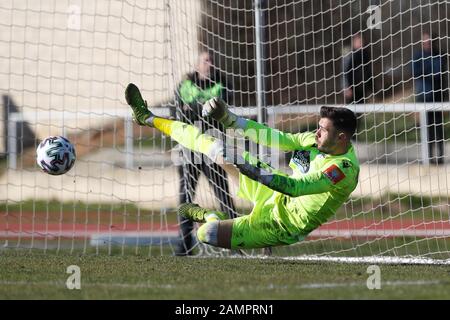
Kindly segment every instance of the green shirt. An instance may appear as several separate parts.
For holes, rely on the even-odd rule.
[[[359,172],[359,162],[352,145],[344,155],[335,156],[323,153],[317,149],[314,133],[310,132],[294,134],[286,133],[265,126],[256,122],[249,120],[243,134],[257,143],[287,151],[293,151],[293,155],[289,165],[293,171],[292,176],[275,175],[271,185],[282,186],[283,192],[276,196],[278,214],[276,218],[292,234],[306,235],[328,220],[348,198],[357,185]]]
[[[184,104],[190,104],[196,102],[203,104],[208,100],[212,98],[220,96],[221,91],[223,88],[221,83],[216,83],[209,87],[203,89],[190,80],[184,80],[181,84],[179,91],[180,96]]]

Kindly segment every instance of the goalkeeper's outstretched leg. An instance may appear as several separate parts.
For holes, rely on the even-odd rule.
[[[130,83],[127,87],[125,93],[125,97],[127,102],[133,110],[133,119],[137,124],[145,126],[153,127],[159,130],[163,133],[169,136],[174,140],[185,147],[193,151],[202,153],[214,162],[229,170],[230,164],[225,161],[222,141],[206,134],[202,134],[200,130],[194,126],[181,122],[155,116],[148,108],[145,100],[143,99],[139,90],[134,84]]]
[[[190,150],[204,154],[214,162],[220,165],[230,173],[239,173],[234,168],[232,164],[225,162],[222,141],[206,134],[202,134],[199,129],[191,125],[181,122],[157,117],[148,109],[146,101],[142,97],[140,92],[136,85],[131,83],[126,87],[125,96],[127,102],[133,110],[133,119],[137,124],[156,128]],[[197,231],[197,236],[200,242],[224,248],[231,248],[231,231],[233,224],[233,219],[228,219],[228,215],[219,211],[210,210],[202,208],[195,204],[185,203],[179,207],[179,214],[191,220],[204,223]]]

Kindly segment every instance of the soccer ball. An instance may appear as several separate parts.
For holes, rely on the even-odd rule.
[[[38,166],[45,172],[52,175],[59,175],[67,173],[73,166],[76,158],[75,149],[71,142],[63,136],[50,136],[42,141],[37,148],[36,153]]]

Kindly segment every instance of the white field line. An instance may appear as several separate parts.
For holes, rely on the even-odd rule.
[[[361,282],[335,283],[331,282],[329,283],[312,283],[300,285],[295,286],[295,288],[304,289],[321,289],[343,287],[362,287],[366,288],[366,282]],[[424,280],[419,280],[417,281],[381,281],[381,287],[388,286],[394,286],[392,287],[401,286],[436,285],[446,283],[446,282],[435,280],[426,281]],[[292,287],[287,286],[283,286],[287,289]],[[274,286],[274,288],[278,288],[281,286]]]
[[[254,255],[238,256],[237,254],[226,257],[230,259],[258,259],[279,260],[283,260],[305,262],[330,262],[335,263],[358,264],[390,264],[399,265],[403,264],[412,265],[450,265],[450,259],[436,259],[420,257],[406,256],[374,256],[352,257],[344,257],[322,256],[313,255],[293,256],[284,257],[280,256]],[[197,258],[200,259],[205,258],[209,258],[212,256],[195,256],[191,259]]]
[[[320,282],[316,283],[310,283],[294,285],[278,285],[270,284],[266,286],[243,286],[242,289],[249,290],[262,290],[285,289],[323,289],[345,287],[359,287],[366,288],[366,282]],[[134,284],[122,283],[85,283],[81,282],[81,289],[95,287],[117,288],[140,289],[178,289],[183,287],[179,285],[161,284],[139,283]],[[415,281],[381,281],[381,288],[388,286],[390,287],[413,286],[427,286],[443,284],[450,284],[450,282],[435,280],[431,280],[427,281],[423,280],[419,280]],[[47,286],[60,287],[66,290],[66,286],[65,282],[57,281],[42,281],[38,282],[22,281],[0,281],[0,286]]]
[[[311,255],[309,256],[283,257],[277,259],[298,261],[321,262],[329,262],[350,263],[354,263],[358,264],[361,263],[365,264],[369,263],[378,264],[412,264],[435,265],[450,265],[450,259],[436,259],[417,257],[405,257],[383,256],[350,257],[340,257],[318,256]]]

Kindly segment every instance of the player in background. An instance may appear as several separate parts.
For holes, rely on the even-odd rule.
[[[187,148],[204,154],[213,161],[220,164],[232,163],[239,171],[239,196],[252,202],[254,206],[250,214],[227,220],[227,215],[219,211],[202,208],[195,204],[189,203],[180,205],[179,214],[194,221],[205,223],[197,230],[197,236],[200,241],[218,247],[236,249],[262,248],[272,246],[292,244],[302,240],[311,232],[329,219],[348,198],[357,185],[359,172],[359,163],[350,140],[356,129],[356,118],[354,113],[347,108],[321,107],[319,125],[316,133],[311,132],[292,134],[272,129],[257,122],[239,117],[229,111],[225,103],[219,97],[208,100],[203,107],[204,115],[213,117],[227,128],[239,129],[243,135],[260,144],[286,151],[293,151],[293,156],[290,163],[293,173],[290,177],[251,157],[247,153],[236,159],[228,159],[222,142],[206,134],[202,134],[197,128],[183,123],[154,116],[149,110],[138,89],[134,84],[128,84],[125,93],[126,100],[133,110],[133,118],[138,124],[156,128]]]
[[[227,77],[213,67],[212,55],[206,51],[202,51],[199,55],[195,71],[186,75],[179,85],[176,91],[176,106],[174,118],[181,122],[189,124],[196,124],[202,133],[214,130],[217,136],[224,137],[223,125],[209,117],[202,117],[202,105],[208,100],[214,97],[221,97],[227,104],[231,104],[233,98],[230,81],[227,81]],[[179,204],[193,202],[201,172],[205,175],[214,193],[222,212],[226,213],[231,218],[237,216],[235,206],[229,190],[227,174],[220,166],[213,162],[204,160],[202,155],[183,148],[180,153],[183,160],[181,165],[177,166],[180,178],[180,191]],[[181,240],[175,249],[175,255],[181,256],[192,255],[194,247],[193,234],[194,225],[192,221],[179,215],[180,232]]]

